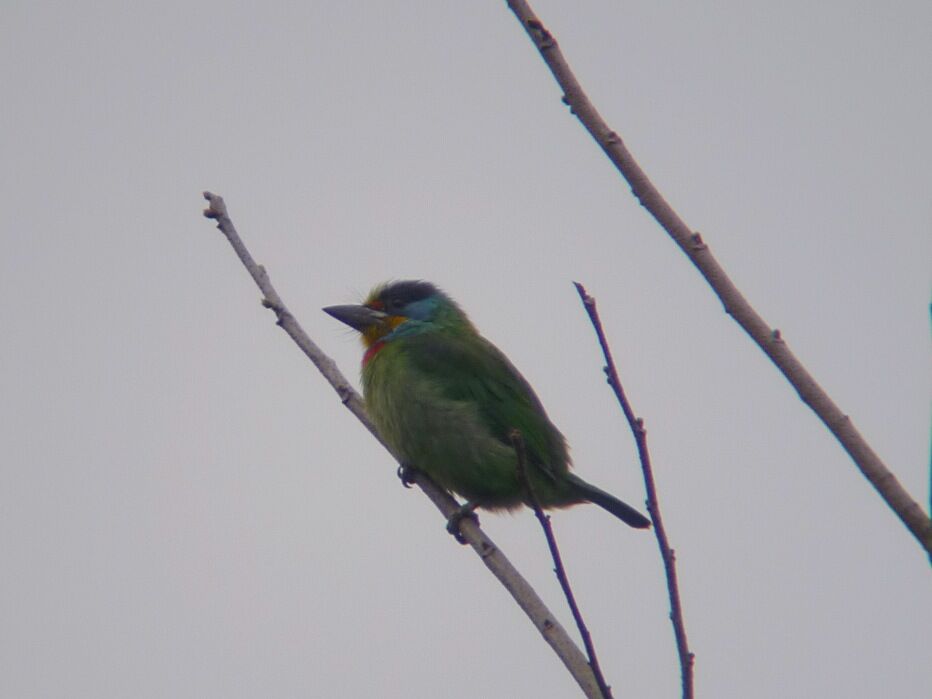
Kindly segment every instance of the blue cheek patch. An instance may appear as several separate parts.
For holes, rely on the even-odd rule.
[[[412,320],[421,321],[429,321],[433,316],[437,307],[437,299],[433,298],[427,298],[421,300],[409,303],[404,310],[404,315]]]
[[[429,328],[428,324],[421,321],[415,320],[409,318],[398,326],[390,333],[383,338],[384,341],[391,341],[398,338],[417,334]]]
[[[435,314],[438,306],[438,300],[434,298],[428,298],[409,303],[404,309],[404,314],[408,319],[399,325],[390,333],[383,338],[388,341],[401,337],[417,334],[431,328],[429,322]]]

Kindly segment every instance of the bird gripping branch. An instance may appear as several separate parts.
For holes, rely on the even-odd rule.
[[[519,479],[516,456],[509,434],[517,428],[525,439],[527,476],[542,508],[560,508],[584,502],[594,502],[634,528],[649,528],[650,520],[630,506],[572,473],[566,440],[549,419],[533,389],[502,352],[480,334],[454,300],[427,281],[397,281],[376,286],[362,305],[330,306],[322,310],[361,333],[365,351],[362,366],[362,381],[367,411],[382,435],[405,465],[421,470],[443,487],[467,499],[466,509],[511,510],[529,503],[527,491]]]

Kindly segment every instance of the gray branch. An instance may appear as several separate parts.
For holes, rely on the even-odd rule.
[[[849,416],[843,413],[790,350],[777,329],[770,327],[743,296],[714,257],[698,233],[691,230],[666,201],[631,155],[616,132],[611,130],[586,95],[564,57],[555,39],[524,0],[509,0],[508,4],[534,43],[564,93],[563,99],[629,184],[634,195],[683,251],[704,277],[722,302],[726,311],[751,337],[784,375],[802,399],[816,414],[846,450],[862,473],[925,549],[932,555],[932,521],[896,478],[857,430]]]
[[[661,512],[647,441],[647,433],[642,419],[637,417],[622,385],[599,315],[594,297],[590,296],[582,284],[574,282],[575,286],[595,332],[606,363],[604,369],[608,382],[622,410],[634,437],[642,470],[647,497],[647,503],[664,568],[671,609],[670,617],[674,632],[681,671],[682,699],[694,699],[694,655],[689,648],[676,568],[675,553],[670,544]]]
[[[460,533],[486,566],[512,596],[557,655],[589,699],[600,699],[603,695],[585,656],[529,584],[494,543],[480,528],[476,520],[465,517],[460,523]],[[285,331],[313,363],[339,396],[341,401],[350,411],[388,451],[392,453],[368,417],[362,399],[336,365],[309,337],[288,309],[274,288],[264,267],[256,263],[243,242],[228,214],[222,197],[205,191],[203,196],[210,203],[203,215],[217,221],[217,227],[227,239],[263,295],[262,304],[275,313],[278,325]],[[447,519],[459,509],[459,504],[445,491],[420,471],[413,471],[412,476],[414,481]]]

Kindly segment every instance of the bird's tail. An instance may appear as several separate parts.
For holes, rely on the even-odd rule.
[[[612,495],[585,481],[570,472],[567,477],[573,488],[580,497],[601,507],[614,515],[630,526],[636,528],[648,528],[651,524],[649,519],[632,507],[621,501]]]

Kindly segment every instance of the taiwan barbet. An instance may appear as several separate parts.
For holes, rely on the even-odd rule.
[[[481,336],[455,300],[427,281],[396,281],[376,286],[362,305],[331,306],[322,310],[360,332],[365,349],[362,365],[362,382],[367,413],[405,468],[421,470],[442,487],[467,499],[463,513],[478,507],[489,510],[510,510],[532,503],[519,475],[517,452],[510,436],[518,429],[525,445],[525,474],[542,508],[559,508],[592,501],[634,528],[649,528],[651,522],[637,510],[571,472],[571,463],[565,438],[549,418],[531,386],[497,347]]]

